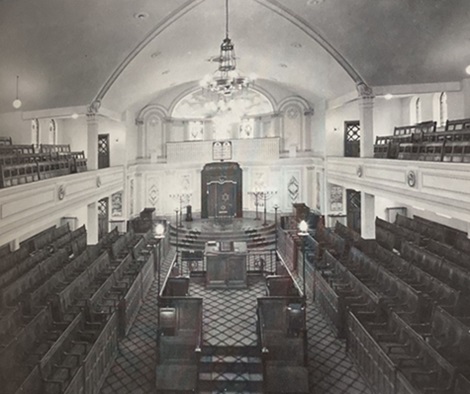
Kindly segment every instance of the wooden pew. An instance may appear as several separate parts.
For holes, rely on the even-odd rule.
[[[35,344],[39,339],[40,335],[50,327],[52,323],[52,316],[49,308],[43,307],[34,310],[31,315],[27,320],[27,324],[20,328],[16,333],[15,337],[0,350],[0,382],[7,382],[11,376],[17,376],[19,381],[24,380],[28,375],[32,367],[20,369],[18,368],[25,354],[31,351]],[[19,374],[23,376],[18,377]]]
[[[53,308],[54,314],[58,320],[64,321],[75,317],[79,310],[71,316],[67,316],[67,310],[73,305],[75,301],[95,278],[99,273],[109,266],[109,260],[107,252],[103,252],[98,258],[90,263],[83,271],[79,273],[72,279],[70,283],[64,284],[59,287],[54,295],[51,295],[51,300]],[[81,306],[85,307],[85,304]]]
[[[347,322],[347,350],[348,354],[354,361],[357,367],[362,374],[366,376],[369,383],[373,388],[375,392],[383,394],[395,394],[396,378],[396,365],[385,352],[366,327],[369,322],[379,327],[387,325],[386,321],[378,322],[376,318],[368,314],[353,313],[349,311]]]
[[[25,247],[21,247],[17,250],[11,253],[2,258],[0,268],[0,273],[3,273],[9,270],[18,264],[29,256],[29,252],[27,248]]]
[[[402,241],[412,242],[419,245],[422,244],[422,236],[418,233],[405,227],[401,227],[397,225],[383,220],[379,218],[376,218],[376,226],[378,225],[380,227],[391,232],[395,235],[395,242],[394,249],[400,250]]]
[[[364,310],[378,312],[378,306],[381,302],[381,298],[362,282],[339,261],[327,251],[324,255],[323,271],[316,272],[315,283],[315,300],[319,304],[320,308],[328,317],[339,338],[344,337],[346,328],[346,319],[348,307],[357,310]]]
[[[57,271],[62,264],[67,261],[67,257],[65,250],[59,250],[59,251],[37,264],[31,269],[19,277],[1,290],[1,298],[4,306],[10,306],[14,305],[19,301],[22,294],[25,294],[35,286],[43,281],[54,272]]]
[[[453,316],[446,310],[442,307],[438,306],[434,310],[431,326],[431,332],[429,336],[429,343],[444,357],[457,368],[468,368],[470,361],[470,326],[463,323],[457,318]]]
[[[433,253],[442,257],[453,263],[458,265],[464,269],[470,270],[470,254],[460,251],[454,247],[435,240],[429,240],[426,245],[426,249]]]
[[[470,287],[470,272],[448,261],[443,258],[432,253],[423,248],[418,247],[404,242],[402,250],[402,254],[404,257],[424,270],[455,289],[460,291],[464,294],[468,294]]]
[[[47,258],[50,254],[45,250],[41,251],[27,257],[23,260],[19,262],[8,270],[1,274],[0,275],[0,289],[11,283],[27,272],[39,263]]]
[[[117,313],[113,313],[106,322],[97,327],[94,334],[95,339],[90,350],[87,354],[83,362],[84,390],[86,394],[98,394],[103,383],[112,365],[118,349],[118,320]]]
[[[397,145],[393,143],[394,141],[392,136],[376,136],[376,141],[374,145],[374,158],[382,158],[397,159]]]
[[[69,323],[62,324],[59,336],[48,349],[45,354],[39,355],[39,368],[42,378],[46,381],[51,382],[50,378],[56,368],[56,365],[60,365],[64,359],[64,353],[68,353],[65,357],[69,357],[74,359],[73,362],[78,368],[81,364],[83,355],[86,353],[86,344],[80,353],[69,352],[74,345],[73,344],[75,337],[81,329],[83,329],[84,318],[83,314],[79,314]]]
[[[384,375],[372,373],[372,377],[376,382],[374,389],[381,382],[385,382],[385,392],[404,392],[408,393],[417,392],[428,392],[427,389],[433,387],[436,393],[451,393],[455,377],[455,368],[432,347],[396,313],[391,314],[387,322],[379,322],[371,320],[372,316],[362,315],[359,320],[351,312],[349,323],[348,341],[353,343],[353,347],[348,345],[348,349],[357,349],[355,359],[359,361],[359,369],[365,373],[370,366],[377,372],[381,369],[388,372]],[[367,337],[363,331],[370,334],[369,340],[364,343],[371,348],[363,348],[364,344],[355,339]],[[377,351],[374,342],[380,346],[381,351]],[[382,368],[386,365],[387,369]]]

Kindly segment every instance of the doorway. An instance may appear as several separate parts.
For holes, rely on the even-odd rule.
[[[353,229],[360,234],[361,232],[361,193],[355,190],[349,189],[346,190],[347,206],[347,226]]]
[[[110,155],[109,138],[109,134],[99,134],[98,137],[98,169],[107,168],[110,166]]]
[[[109,213],[109,200],[108,198],[104,198],[98,201],[98,240],[101,240],[103,236],[107,234],[108,233]]]
[[[360,157],[360,121],[345,121],[344,126],[344,157]]]

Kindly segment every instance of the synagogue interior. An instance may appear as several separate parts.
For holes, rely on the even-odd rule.
[[[466,0],[172,0],[83,0],[79,2],[4,0],[0,2],[0,392],[7,394],[184,394],[189,393],[470,394],[470,24],[470,2]]]

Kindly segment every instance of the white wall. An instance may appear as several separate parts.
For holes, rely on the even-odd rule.
[[[379,196],[375,196],[375,216],[388,221],[389,218],[387,208],[394,208],[405,207],[406,205],[400,203],[384,197]]]
[[[324,156],[326,148],[326,131],[327,133],[326,124],[326,101],[316,102],[314,109],[314,114],[311,118],[311,149],[314,156]]]
[[[127,163],[126,142],[126,124],[122,122],[105,118],[100,118],[99,122],[99,134],[109,134],[110,150],[110,166],[123,165]]]
[[[86,119],[83,115],[77,119],[67,118],[69,119],[63,119],[59,124],[59,140],[64,144],[69,144],[72,151],[83,151],[87,152],[87,126]]]
[[[462,119],[470,115],[470,111],[466,116],[464,106],[464,92],[447,92],[448,115],[448,119],[452,120],[453,119],[457,120],[458,119]],[[470,107],[470,102],[469,105]]]
[[[389,135],[393,134],[394,127],[398,126],[403,124],[402,115],[402,100],[398,98],[393,98],[389,100],[379,97],[374,100],[374,120],[373,118],[374,137],[377,136]]]
[[[22,111],[14,111],[16,112],[11,112],[0,114],[0,136],[12,137],[13,144],[31,144],[31,121],[22,119]]]
[[[359,120],[359,109],[357,101],[352,101],[340,107],[326,110],[325,126],[326,130],[326,147],[325,152],[327,156],[344,156],[344,121],[352,121]]]

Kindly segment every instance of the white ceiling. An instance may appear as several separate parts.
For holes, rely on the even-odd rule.
[[[25,110],[87,105],[99,96],[107,108],[120,112],[139,102],[149,100],[164,89],[199,79],[216,69],[216,64],[206,60],[217,53],[224,34],[224,0],[52,0],[44,1],[22,0],[0,0],[0,113],[12,110],[11,102],[15,97],[16,74],[20,76],[20,96]],[[353,90],[355,81],[361,79],[373,86],[399,84],[459,81],[466,77],[465,68],[470,62],[470,0],[282,0],[230,0],[230,35],[235,45],[239,68],[245,74],[255,73],[262,79],[274,81],[312,101],[333,98]],[[148,18],[141,20],[133,16],[141,12],[148,13]],[[322,41],[326,50],[315,39]]]

